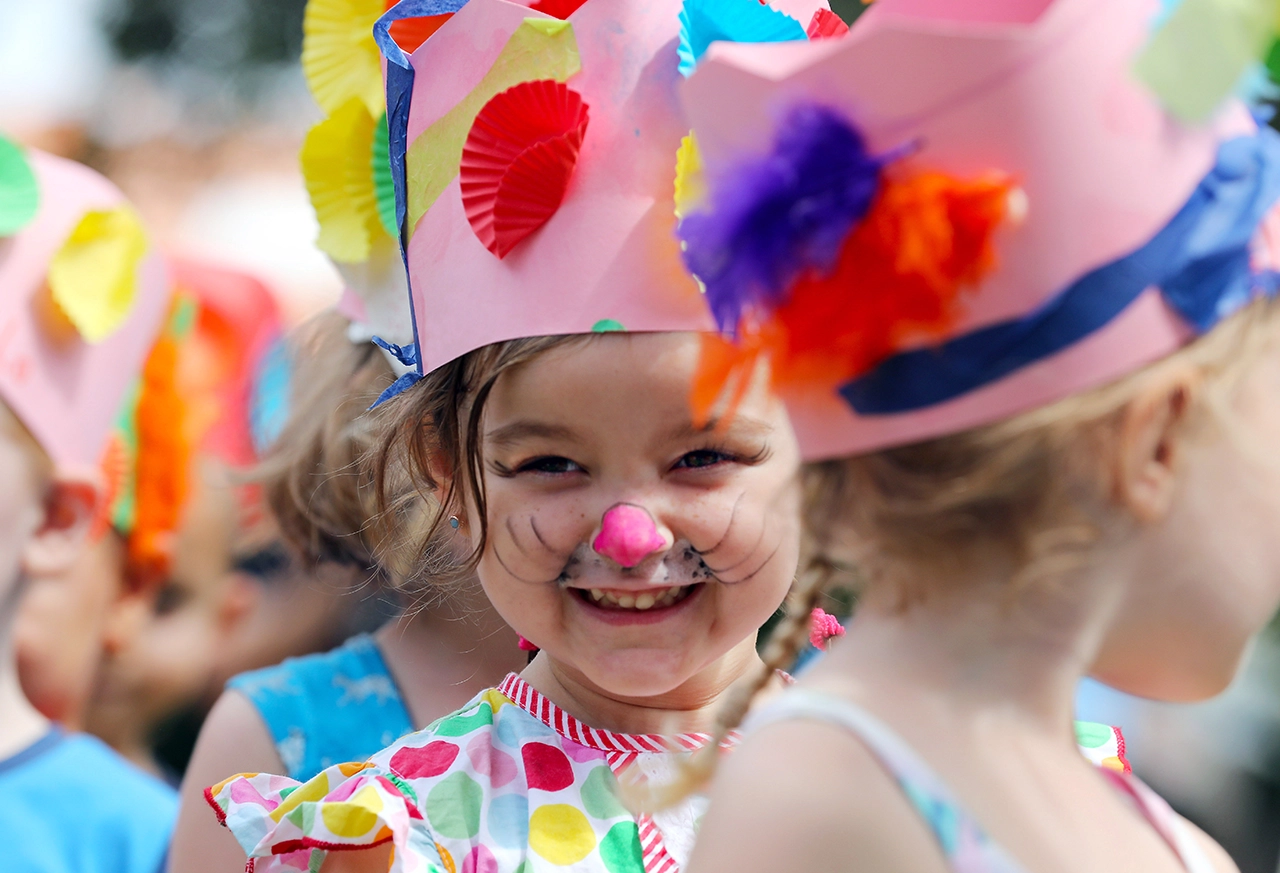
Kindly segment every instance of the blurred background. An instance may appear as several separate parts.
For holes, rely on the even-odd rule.
[[[297,164],[298,149],[309,126],[321,116],[305,88],[299,65],[303,0],[0,0],[0,125],[16,140],[85,162],[112,178],[143,213],[151,230],[169,250],[243,269],[265,281],[278,292],[292,322],[337,300],[341,281],[329,263],[313,246],[316,227]]]
[[[307,92],[299,65],[305,0],[0,0],[0,129],[21,142],[85,162],[112,178],[138,207],[168,250],[232,267],[259,277],[278,292],[287,320],[294,324],[337,300],[342,283],[329,262],[313,245],[317,228],[296,160],[304,134],[322,116]],[[1231,851],[1243,873],[1275,873],[1280,867],[1280,628],[1275,627],[1258,642],[1248,667],[1227,695],[1205,705],[1175,706],[1138,701],[1095,684],[1085,684],[1078,697],[1081,718],[1121,725],[1135,771]],[[833,0],[832,7],[849,22],[863,9],[860,0]],[[178,777],[184,759],[182,749],[166,757]]]

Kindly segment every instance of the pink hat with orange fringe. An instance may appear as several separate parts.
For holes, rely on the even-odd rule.
[[[405,0],[380,19],[374,33],[385,57],[387,118],[396,216],[408,269],[416,345],[397,351],[416,367],[383,396],[392,396],[424,373],[486,344],[522,337],[607,331],[706,331],[714,328],[696,284],[683,268],[675,232],[675,166],[687,130],[676,93],[682,72],[716,35],[755,40],[804,40],[834,23],[822,0],[778,0],[771,7],[754,0],[692,0],[695,16],[684,15],[679,0],[539,0],[529,5],[499,0]],[[434,32],[409,55],[394,39],[397,24],[414,19],[431,22]]]
[[[1280,138],[1226,94],[1249,60],[1232,55],[1208,86],[1195,36],[1248,27],[1227,4],[1186,2],[1170,15],[1154,0],[878,0],[846,36],[813,44],[712,45],[681,93],[702,165],[704,195],[686,210],[678,233],[719,328],[736,343],[709,343],[702,379],[719,387],[745,364],[766,355],[787,397],[807,457],[817,459],[905,444],[982,425],[1107,382],[1170,353],[1259,295],[1274,294],[1280,225]],[[1264,51],[1277,23],[1268,16],[1258,37],[1238,43]]]
[[[111,427],[128,388],[138,376],[150,346],[163,322],[169,298],[165,267],[149,243],[138,216],[116,187],[88,167],[21,147],[0,136],[0,332],[0,396],[57,465],[87,470],[99,463]]]
[[[282,324],[277,300],[265,285],[245,273],[177,258],[170,262],[174,287],[167,323],[149,352],[140,377],[119,412],[103,462],[108,488],[99,522],[103,531],[109,525],[125,538],[131,569],[163,576],[169,568],[192,489],[197,457],[212,457],[236,471],[252,465],[277,434],[287,414],[290,366],[282,341]],[[251,524],[261,515],[257,485],[236,488],[243,527]]]

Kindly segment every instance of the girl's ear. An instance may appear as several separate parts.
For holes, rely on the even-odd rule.
[[[24,548],[23,561],[25,571],[34,577],[65,573],[76,562],[87,545],[100,502],[104,497],[96,478],[69,473],[58,472],[54,475],[45,492],[40,523]]]
[[[439,501],[441,510],[445,513],[445,521],[452,530],[466,530],[466,502],[462,495],[456,494],[454,490],[459,484],[455,477],[452,465],[444,452],[437,450],[430,454],[428,462],[428,472],[436,486],[434,497]]]
[[[447,494],[451,489],[454,483],[452,465],[443,451],[436,449],[428,455],[427,471],[433,481],[437,486],[439,494]]]
[[[1178,472],[1186,446],[1188,414],[1203,381],[1199,371],[1190,365],[1182,365],[1154,375],[1122,411],[1117,434],[1112,481],[1112,497],[1142,522],[1156,522],[1167,514],[1176,492]]]

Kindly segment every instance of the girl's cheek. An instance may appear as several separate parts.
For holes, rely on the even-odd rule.
[[[489,540],[486,551],[495,552],[507,563],[518,562],[535,566],[538,578],[558,574],[580,543],[588,539],[593,525],[580,498],[573,495],[521,492],[517,489],[508,489],[490,493],[488,509]]]

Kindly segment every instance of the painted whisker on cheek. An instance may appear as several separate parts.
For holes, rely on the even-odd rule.
[[[512,542],[522,555],[530,556],[530,552],[521,541],[520,537],[516,530],[514,519],[509,516],[504,523],[508,534]]]
[[[750,561],[758,552],[767,534],[767,525],[762,521],[757,539],[750,549],[746,551],[742,558],[734,563],[726,565],[722,567],[711,567],[714,574],[718,577],[723,573],[729,572],[738,568]]]
[[[558,584],[567,576],[567,568],[556,576],[549,579],[540,580],[528,579],[516,574],[510,567],[502,556],[496,543],[492,548],[492,553],[497,562],[510,577],[524,584],[537,585]]]
[[[529,516],[529,525],[535,537],[544,550],[558,559],[562,561],[568,561],[574,558],[575,549],[571,548],[567,550],[555,548],[548,543],[542,535],[537,526],[536,516]]]
[[[780,541],[772,551],[754,570],[738,579],[725,579],[717,575],[716,578],[725,585],[735,585],[747,582],[765,570],[774,560],[781,550],[783,545]]]
[[[715,553],[724,543],[728,537],[737,515],[738,510],[742,502],[746,495],[745,491],[740,493],[733,506],[730,517],[718,541],[708,549],[702,549],[698,550],[699,554],[705,557]]]

